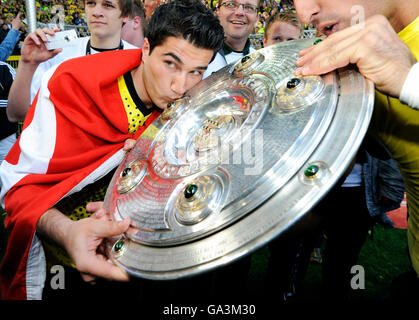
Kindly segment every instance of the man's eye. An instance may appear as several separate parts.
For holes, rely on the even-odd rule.
[[[166,65],[171,68],[174,68],[175,67],[175,63],[171,61],[165,61]]]
[[[113,8],[116,6],[112,3],[110,2],[106,2],[103,4],[105,7]]]
[[[202,75],[202,71],[198,70],[195,70],[191,72],[192,74],[198,76]]]

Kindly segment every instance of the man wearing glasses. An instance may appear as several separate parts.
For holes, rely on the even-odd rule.
[[[223,47],[217,54],[204,74],[204,79],[228,64],[238,61],[242,57],[256,50],[250,46],[250,41],[249,36],[257,25],[259,19],[258,14],[259,0],[244,0],[238,1],[220,0],[216,13],[225,32],[225,38]]]
[[[250,46],[249,35],[252,33],[258,22],[258,14],[259,0],[220,0],[216,13],[223,28],[225,36],[223,46],[217,53],[214,59],[209,65],[203,76],[205,78],[229,64],[237,61],[249,53],[256,50]],[[216,276],[213,283],[217,291],[217,296],[227,298],[241,294],[245,295],[246,289],[246,281],[251,263],[251,256],[248,256],[235,263],[215,271]]]

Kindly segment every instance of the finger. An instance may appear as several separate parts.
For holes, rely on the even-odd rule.
[[[54,36],[55,34],[54,30],[52,29],[46,28],[42,28],[44,29],[36,29],[35,31],[36,35],[40,37],[44,43],[49,41],[46,35]]]
[[[86,210],[89,212],[93,212],[103,208],[103,202],[101,201],[96,201],[94,202],[89,202],[86,206]]]
[[[303,57],[297,60],[297,65],[302,65],[315,57],[320,53],[334,48],[342,42],[348,39],[352,39],[353,37],[358,38],[362,35],[364,28],[358,25],[355,25],[334,33],[324,40],[308,48],[302,50],[298,53]]]
[[[35,36],[36,39],[40,39],[43,43],[48,42],[48,38],[46,37],[46,33],[42,30],[41,29],[37,29],[34,33],[34,37],[31,37],[33,40]]]
[[[50,51],[53,56],[57,55],[58,53],[62,52],[63,49],[61,48],[57,48],[59,49],[55,49],[51,51]]]
[[[138,231],[138,229],[134,227],[131,227],[131,226],[123,233],[130,235],[135,235]]]
[[[136,140],[132,139],[127,139],[125,142],[123,149],[125,151],[129,151],[135,146]]]
[[[38,39],[40,39],[37,35],[36,33],[30,33],[29,35],[28,33],[27,39],[31,39],[37,46],[40,46],[41,45],[41,41]]]
[[[360,42],[360,38],[362,35],[353,35],[336,43],[332,42],[318,50],[315,49],[297,61],[297,65],[302,66],[296,70],[296,75],[318,75],[326,73],[341,67],[343,67],[351,63],[356,63],[358,59],[358,52],[361,46]]]
[[[103,203],[104,202],[91,202],[86,205],[86,209],[88,212],[92,212],[94,213],[90,216],[93,218],[98,219],[107,218],[108,216],[106,209],[102,207]]]
[[[113,264],[111,260],[107,260],[104,256],[98,254],[95,258],[89,259],[86,262],[85,268],[82,269],[81,273],[82,279],[88,282],[93,281],[98,277],[104,278],[109,280],[118,281],[125,281],[123,282],[129,281],[130,278],[127,272],[121,268]]]
[[[92,218],[99,219],[103,218],[107,216],[106,214],[106,210],[105,209],[101,209],[95,212],[91,215]]]
[[[111,237],[120,235],[127,231],[129,227],[131,222],[129,218],[127,218],[121,221],[120,221],[98,220],[96,225],[95,226],[95,233],[100,237]]]
[[[306,54],[315,48],[314,44],[313,46],[311,46],[307,48],[303,49],[299,51],[299,55],[302,56],[306,55]]]

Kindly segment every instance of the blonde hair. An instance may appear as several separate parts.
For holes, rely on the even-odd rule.
[[[267,34],[270,28],[274,22],[278,21],[287,23],[296,27],[300,30],[300,37],[303,33],[303,28],[297,17],[296,13],[295,13],[291,11],[281,12],[277,11],[267,19],[265,26],[265,34]]]

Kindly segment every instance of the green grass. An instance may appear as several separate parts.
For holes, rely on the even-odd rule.
[[[388,298],[388,294],[389,286],[395,277],[409,270],[411,265],[408,257],[407,246],[406,230],[394,229],[388,229],[380,226],[376,226],[373,236],[368,239],[360,253],[359,264],[365,267],[365,298],[368,299],[380,300]]]
[[[349,295],[349,299],[355,301],[382,301],[389,298],[389,288],[394,278],[410,269],[410,264],[407,252],[407,247],[406,230],[396,229],[391,229],[380,226],[376,226],[373,231],[368,237],[360,253],[358,264],[364,267],[365,273],[365,289],[352,290]],[[300,294],[299,300],[310,301],[314,301],[321,299],[322,271],[322,265],[311,261]],[[258,290],[262,289],[263,276],[266,270],[266,265],[269,259],[269,249],[263,248],[255,253],[252,258],[252,265],[249,280],[249,290]]]

